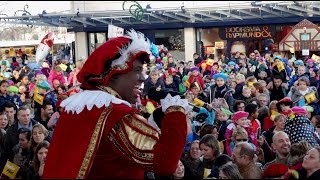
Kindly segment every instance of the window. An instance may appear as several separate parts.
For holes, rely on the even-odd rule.
[[[90,54],[97,48],[107,40],[107,34],[102,32],[100,33],[88,33],[89,43],[88,42],[89,46],[89,54]]]

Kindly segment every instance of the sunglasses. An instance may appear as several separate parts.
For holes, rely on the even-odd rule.
[[[246,141],[249,139],[236,139],[237,142]]]

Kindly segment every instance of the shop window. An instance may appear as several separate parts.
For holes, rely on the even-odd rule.
[[[166,47],[167,47],[169,51],[172,50],[179,50],[183,51],[185,50],[184,45],[184,30],[182,29],[174,29],[172,30],[156,30],[155,33],[155,43],[156,45],[160,45],[162,44]]]
[[[90,54],[97,48],[107,40],[107,34],[105,33],[88,33],[89,43],[88,42],[89,46],[89,54]]]

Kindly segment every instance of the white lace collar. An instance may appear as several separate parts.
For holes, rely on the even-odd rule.
[[[94,105],[98,108],[100,108],[105,105],[105,106],[109,106],[110,102],[114,103],[115,104],[123,104],[127,105],[131,107],[131,104],[128,102],[120,99],[106,92],[98,90],[85,90],[72,96],[66,99],[61,103],[61,107],[63,107],[65,111],[69,113],[70,112],[78,114],[83,111],[83,110],[86,106],[88,110],[92,109]]]

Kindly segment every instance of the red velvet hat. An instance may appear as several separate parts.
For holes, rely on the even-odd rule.
[[[262,174],[264,178],[278,178],[284,175],[288,172],[289,168],[288,166],[281,164],[273,164],[269,165],[264,171],[263,174]]]
[[[132,30],[127,32],[128,35],[120,37],[113,38],[107,41],[96,49],[88,58],[80,71],[77,75],[78,81],[82,83],[81,86],[82,89],[92,89],[90,90],[98,89],[97,86],[102,85],[106,85],[111,77],[116,74],[123,74],[127,73],[131,71],[133,67],[133,61],[139,57],[143,57],[143,60],[149,61],[150,48],[151,46],[149,40],[145,38],[144,34]]]

